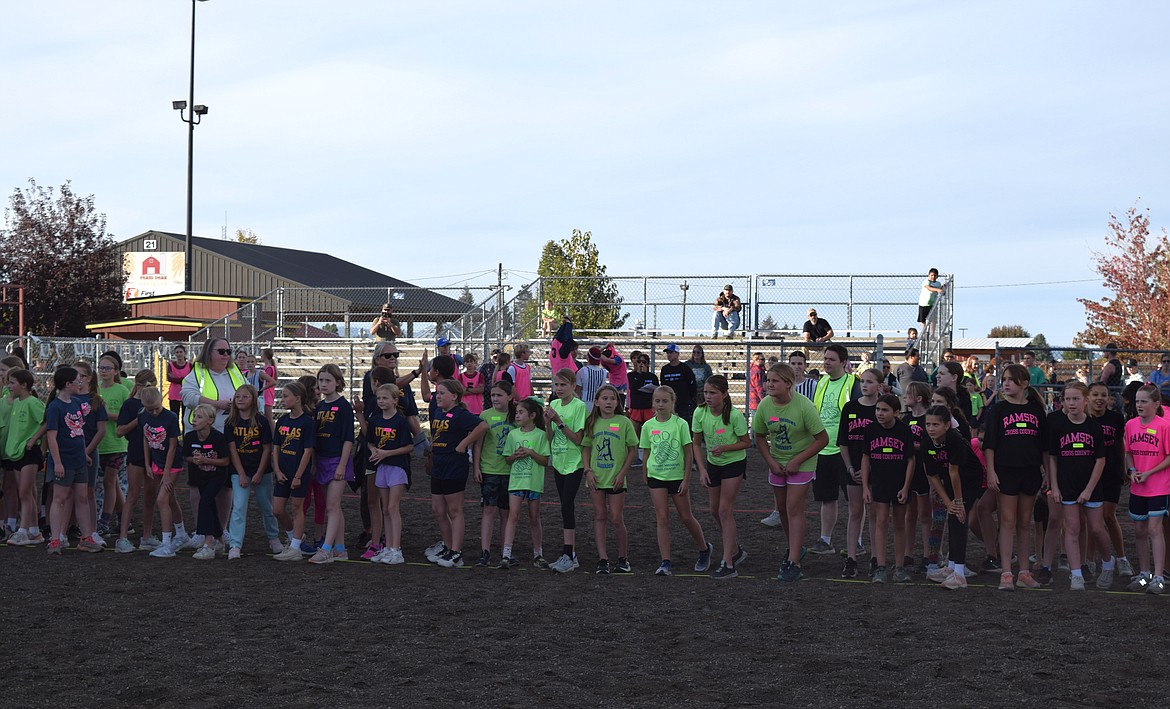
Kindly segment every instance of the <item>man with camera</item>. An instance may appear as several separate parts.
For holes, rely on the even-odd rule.
[[[377,318],[372,322],[370,330],[373,337],[379,341],[388,341],[393,342],[395,338],[401,336],[401,330],[400,323],[392,317],[392,311],[388,303],[382,306],[381,312]]]

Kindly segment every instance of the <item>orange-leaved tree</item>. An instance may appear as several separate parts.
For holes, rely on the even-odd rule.
[[[1113,341],[1122,349],[1170,349],[1170,260],[1170,241],[1165,228],[1151,236],[1149,211],[1131,207],[1122,218],[1110,213],[1105,252],[1093,252],[1098,273],[1102,276],[1104,286],[1111,294],[1098,301],[1078,297],[1086,312],[1086,329],[1077,336],[1080,340],[1100,346]]]

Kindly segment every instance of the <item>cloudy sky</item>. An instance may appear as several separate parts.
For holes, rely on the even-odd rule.
[[[1077,295],[1101,296],[1089,252],[1102,248],[1107,216],[1139,203],[1152,209],[1154,224],[1170,224],[1168,116],[1170,55],[1163,46],[1170,7],[1160,2],[691,2],[491,3],[263,0],[199,2],[196,99],[211,110],[196,132],[195,233],[207,237],[249,228],[270,245],[323,250],[426,286],[456,283],[503,263],[512,284],[531,280],[543,242],[589,228],[612,275],[695,275],[804,273],[919,274],[932,265],[956,275],[956,327],[982,337],[993,324],[1016,323],[1064,344],[1084,325]],[[0,37],[5,110],[0,111],[0,187],[9,192],[33,178],[45,186],[71,180],[78,193],[93,194],[118,239],[151,229],[184,231],[187,130],[170,103],[187,96],[191,3],[183,0],[122,0],[118,2],[19,3],[6,7]]]

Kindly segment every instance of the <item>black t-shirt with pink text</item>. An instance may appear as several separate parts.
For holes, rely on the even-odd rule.
[[[862,451],[870,458],[869,471],[871,480],[896,480],[900,483],[904,482],[908,460],[915,455],[913,434],[909,426],[904,421],[895,419],[892,427],[886,428],[879,423],[874,422],[867,426],[862,434]]]
[[[1041,465],[1045,448],[1046,414],[1044,407],[1038,403],[1014,404],[1002,399],[993,405],[987,415],[983,449],[995,451],[995,466],[1035,468]]]
[[[862,404],[857,400],[853,400],[846,403],[841,412],[836,444],[840,448],[849,450],[850,460],[855,470],[860,470],[867,428],[876,421],[875,406]]]

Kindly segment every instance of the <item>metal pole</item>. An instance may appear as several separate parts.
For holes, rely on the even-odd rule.
[[[188,120],[189,130],[188,149],[187,192],[185,260],[185,291],[194,292],[193,273],[193,147],[195,121],[194,105],[195,56],[196,0],[192,0],[190,78],[189,85]]]
[[[683,283],[679,286],[682,291],[682,312],[680,332],[680,337],[685,337],[687,293],[689,289],[689,285],[685,279]]]
[[[644,329],[648,326],[648,307],[647,303],[648,299],[648,288],[647,277],[643,276],[642,280],[643,284],[643,303],[642,301],[643,311],[642,321]]]
[[[847,326],[848,336],[852,336],[853,322],[854,292],[854,277],[849,275],[848,286],[848,298],[847,321]]]

